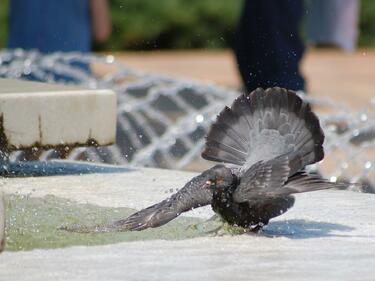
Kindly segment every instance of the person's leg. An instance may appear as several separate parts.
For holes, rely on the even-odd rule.
[[[304,80],[299,71],[299,63],[303,55],[304,47],[299,34],[299,26],[303,13],[303,0],[246,0],[235,37],[235,52],[240,73],[247,91],[251,91],[258,87],[268,88],[266,87],[278,86],[296,90],[304,90]]]

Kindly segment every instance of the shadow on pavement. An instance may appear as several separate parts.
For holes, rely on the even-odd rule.
[[[356,228],[340,224],[323,222],[300,220],[287,220],[285,221],[279,221],[271,222],[264,228],[263,232],[265,235],[269,235],[277,237],[282,236],[287,237],[293,239],[302,239],[324,237],[347,237],[342,233],[346,232],[350,232]]]

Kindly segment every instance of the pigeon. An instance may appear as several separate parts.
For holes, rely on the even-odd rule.
[[[337,187],[338,183],[330,182],[316,174],[308,174],[305,170],[306,166],[321,161],[324,157],[324,151],[323,147],[324,135],[317,116],[313,113],[309,104],[303,100],[293,91],[277,87],[266,89],[259,88],[248,94],[244,94],[236,98],[230,108],[226,107],[221,111],[208,131],[202,157],[207,160],[220,163],[190,180],[184,187],[168,198],[145,209],[138,211],[127,218],[114,222],[112,226],[123,230],[136,231],[162,226],[187,211],[210,204],[214,212],[220,216],[223,221],[231,225],[238,226],[251,231],[258,231],[268,224],[269,220],[284,213],[293,206],[295,199],[292,194],[319,190]]]

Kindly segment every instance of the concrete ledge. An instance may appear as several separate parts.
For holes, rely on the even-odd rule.
[[[267,236],[253,236],[249,235],[214,237],[205,237],[176,241],[155,240],[128,242],[110,245],[86,247],[82,246],[61,249],[47,250],[40,249],[29,252],[5,252],[0,255],[0,276],[6,280],[88,280],[264,280],[371,280],[375,278],[375,195],[333,190],[296,195],[296,205],[285,214],[271,221],[264,231]],[[4,190],[6,194],[23,194],[32,197],[43,197],[49,194],[83,203],[88,203],[100,206],[142,208],[167,197],[171,189],[179,188],[195,174],[157,169],[141,169],[118,174],[96,174],[92,175],[33,178],[12,178],[4,179]],[[208,218],[213,214],[209,207],[195,210],[186,215],[195,217]]]
[[[65,145],[87,145],[95,143],[102,145],[107,145],[115,142],[116,122],[116,96],[111,90],[93,90],[57,85],[53,85],[41,83],[7,79],[0,79],[0,136],[2,149],[13,150],[37,146],[47,148]]]
[[[3,280],[11,281],[15,280],[19,281],[66,280],[77,281],[88,280],[97,281],[104,280],[113,281],[132,280],[189,281],[204,280],[208,281],[227,280],[283,280],[287,281],[294,280],[298,281],[317,280],[343,281],[348,280],[374,280],[374,275],[373,247],[353,242],[344,243],[328,240],[315,240],[263,239],[255,237],[223,237],[219,238],[200,238],[192,240],[178,241],[167,241],[159,240],[153,241],[124,243],[113,246],[89,247],[78,247],[48,251],[38,250],[22,253],[4,253],[0,258],[0,269]]]

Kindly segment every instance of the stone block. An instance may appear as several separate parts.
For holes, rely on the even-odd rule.
[[[6,150],[10,151],[20,149],[35,147],[53,148],[59,146],[73,146],[97,144],[102,145],[107,145],[115,143],[116,121],[116,95],[110,90],[94,90],[75,87],[17,80],[5,79],[0,79],[0,150]]]

